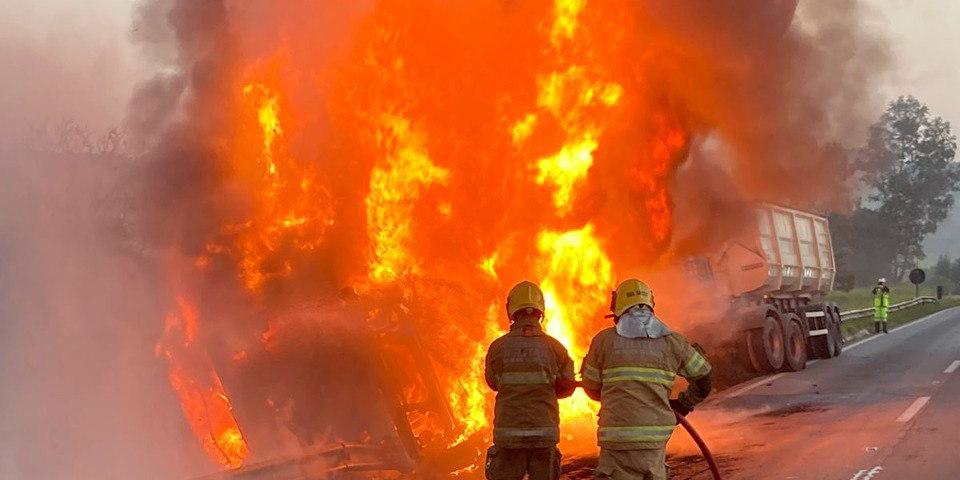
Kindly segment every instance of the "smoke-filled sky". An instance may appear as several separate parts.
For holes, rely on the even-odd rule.
[[[120,124],[125,117],[128,99],[136,84],[156,72],[156,58],[130,44],[133,26],[132,15],[136,0],[93,0],[82,2],[67,0],[7,0],[0,5],[0,118],[3,139],[20,141],[31,127],[49,126],[64,119],[75,119],[97,132]],[[935,113],[960,127],[960,96],[955,88],[960,82],[960,62],[956,61],[955,45],[960,45],[960,31],[955,27],[960,19],[960,2],[931,0],[870,0],[864,3],[873,8],[876,32],[887,37],[895,61],[882,98],[891,99],[900,94],[913,94],[928,104]],[[960,256],[955,240],[960,234],[960,211],[955,211],[938,232],[927,239],[926,248],[930,262],[943,253]],[[875,105],[878,114],[883,105]]]
[[[5,0],[0,7],[0,84],[0,123],[9,126],[57,121],[64,117],[77,119],[97,129],[121,123],[130,93],[138,81],[153,74],[155,69],[129,41],[135,0],[91,0],[80,2],[69,0]],[[960,44],[960,31],[955,27],[960,20],[960,2],[932,0],[870,0],[864,3],[874,8],[877,32],[888,37],[895,58],[894,73],[887,86],[887,97],[910,92],[930,105],[933,111],[960,126],[960,95],[955,92],[960,80],[960,64],[956,60],[955,46]]]
[[[135,433],[148,432],[151,439],[165,439],[167,445],[178,443],[180,433],[167,428],[161,418],[175,413],[160,401],[142,407],[153,413],[146,427],[122,415],[140,410],[141,402],[170,393],[163,384],[155,392],[134,383],[140,377],[154,375],[161,368],[151,349],[161,326],[141,330],[143,323],[152,321],[149,301],[155,285],[140,279],[134,266],[114,260],[109,251],[80,251],[94,231],[82,222],[98,205],[76,205],[69,194],[90,189],[100,181],[97,170],[78,175],[65,167],[54,176],[26,161],[12,161],[15,170],[0,178],[0,240],[9,239],[0,248],[0,288],[16,286],[15,294],[0,293],[0,321],[0,359],[13,358],[0,375],[0,400],[28,399],[45,409],[26,416],[24,405],[0,405],[0,478],[12,472],[41,479],[52,471],[67,479],[71,470],[80,477],[98,464],[111,463],[112,448],[120,441],[133,442]],[[151,36],[150,25],[139,25],[133,19],[136,3],[132,0],[6,0],[0,3],[0,143],[21,140],[34,127],[49,126],[66,119],[78,121],[96,133],[120,124],[128,115],[129,99],[136,86],[164,68],[164,52],[145,51],[131,43],[131,39]],[[887,37],[893,58],[893,73],[886,79],[882,99],[910,93],[927,103],[933,111],[960,126],[960,68],[953,50],[960,42],[960,2],[875,0],[864,2],[874,10],[866,19],[878,37]],[[43,451],[62,453],[62,470],[50,470],[39,457],[26,462],[12,457],[9,431],[32,431],[34,436],[12,440],[47,446]],[[167,462],[165,452],[142,450],[139,456],[111,464],[114,469],[102,472],[106,478],[123,478],[143,467],[153,467],[158,476]],[[26,332],[6,330],[16,323],[3,318],[6,309],[42,320]],[[86,438],[86,420],[118,414],[94,437]],[[67,434],[51,439],[32,424],[59,421]],[[21,382],[32,382],[27,395],[4,396]],[[56,203],[21,205],[20,198],[56,199]],[[960,215],[954,213],[951,235],[960,236]],[[131,412],[114,411],[113,405],[126,405]],[[119,318],[126,322],[121,329],[109,321]],[[118,381],[90,382],[90,376]],[[16,186],[3,184],[8,178],[17,178]],[[848,145],[857,145],[861,139],[844,139]],[[113,401],[100,401],[105,394],[113,395]],[[101,359],[103,351],[119,353]],[[61,240],[69,234],[77,237],[69,242]],[[879,116],[882,104],[871,106]],[[66,324],[72,328],[50,332]]]
[[[156,72],[155,59],[131,44],[132,14],[137,0],[92,0],[81,2],[69,0],[7,0],[0,4],[0,108],[1,139],[19,141],[31,127],[49,126],[64,119],[74,119],[98,131],[120,124],[125,116],[128,99],[137,83]],[[931,0],[867,0],[866,4],[874,9],[876,30],[888,38],[894,59],[892,74],[888,80],[883,97],[891,99],[900,94],[911,93],[927,103],[935,113],[960,127],[960,96],[955,88],[960,82],[960,68],[955,49],[960,43],[960,29],[955,28],[960,18],[960,2]],[[940,254],[960,255],[955,240],[960,234],[960,214],[956,210],[938,232],[928,238],[925,246],[931,262]],[[875,105],[878,114],[883,105]]]

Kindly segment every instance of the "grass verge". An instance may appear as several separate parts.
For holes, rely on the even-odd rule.
[[[918,319],[931,314],[951,307],[960,306],[960,297],[956,296],[946,297],[938,303],[925,304],[902,310],[889,313],[888,320],[888,330]],[[865,317],[844,322],[843,321],[842,328],[845,339],[864,335],[860,332],[864,330],[872,334],[874,326],[872,317]]]
[[[872,286],[870,287],[860,287],[847,291],[832,291],[826,296],[826,300],[838,304],[842,312],[845,311],[872,307],[873,301]],[[891,304],[902,302],[915,298],[916,289],[913,284],[896,284],[890,286],[891,291],[890,296],[890,300]],[[925,284],[920,287],[919,292],[920,296],[936,296],[936,286]]]

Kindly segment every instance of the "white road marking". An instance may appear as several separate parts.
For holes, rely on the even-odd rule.
[[[878,465],[869,470],[860,470],[849,480],[870,480],[884,469]]]
[[[732,398],[738,396],[759,386],[763,384],[771,382],[785,375],[787,372],[782,372],[771,376],[764,377],[756,381],[738,389],[726,395],[725,398]]]
[[[863,479],[864,480],[869,480],[871,479],[881,471],[883,470],[882,466],[878,465],[871,469]]]
[[[905,328],[921,324],[940,315],[945,312],[952,311],[955,307],[932,313],[932,314],[917,320],[915,320],[889,330],[889,334]],[[887,335],[881,334],[875,334],[868,337],[848,345],[844,346],[842,350],[845,351],[874,340],[879,338],[883,338]]]
[[[943,373],[950,374],[957,370],[960,365],[960,360],[955,360],[945,369]]]
[[[916,399],[895,421],[900,423],[907,422],[913,418],[925,405],[930,399],[930,396],[924,396]]]

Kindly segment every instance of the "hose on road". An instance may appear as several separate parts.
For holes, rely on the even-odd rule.
[[[684,416],[679,413],[675,412],[678,423],[682,425],[700,449],[704,458],[707,462],[711,472],[715,480],[722,480],[718,467],[709,449],[706,444],[689,421]]]

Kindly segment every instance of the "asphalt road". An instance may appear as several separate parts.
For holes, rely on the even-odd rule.
[[[831,479],[842,480],[895,479],[960,479],[960,307],[945,310],[899,328],[886,335],[874,336],[846,347],[840,357],[812,362],[803,372],[773,375],[726,390],[689,416],[719,457],[725,480],[748,479]],[[680,437],[670,449],[674,451],[675,479],[711,479],[700,462],[677,460],[684,454],[693,454],[693,446]]]

